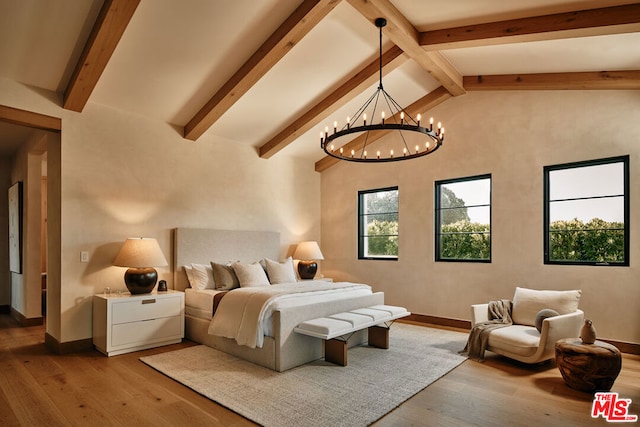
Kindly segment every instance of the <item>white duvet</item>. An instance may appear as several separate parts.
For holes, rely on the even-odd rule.
[[[333,283],[320,281],[280,284],[271,286],[238,288],[225,295],[218,306],[208,330],[209,334],[233,339],[240,345],[244,345],[252,348],[262,347],[265,334],[269,333],[268,329],[273,311],[282,308],[309,304],[334,299],[341,299],[348,296],[370,294],[372,289],[368,285],[345,282]]]

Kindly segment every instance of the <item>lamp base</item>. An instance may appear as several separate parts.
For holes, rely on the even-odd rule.
[[[124,274],[125,285],[131,294],[143,294],[150,293],[154,288],[158,278],[157,271],[153,268],[129,268]]]
[[[304,261],[302,260],[298,262],[298,271],[300,278],[304,280],[308,280],[313,279],[317,271],[317,263],[314,261]]]

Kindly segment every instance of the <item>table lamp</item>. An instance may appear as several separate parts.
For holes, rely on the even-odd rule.
[[[153,289],[157,281],[158,277],[157,271],[152,267],[159,267],[168,265],[167,261],[156,239],[152,238],[128,238],[124,243],[115,259],[113,263],[116,266],[125,267],[129,267],[124,276],[125,283],[127,288],[131,294],[141,294],[150,293]]]
[[[305,241],[298,244],[292,258],[299,259],[298,268],[298,272],[301,279],[313,279],[317,271],[317,265],[316,260],[324,260],[323,255],[316,241]]]

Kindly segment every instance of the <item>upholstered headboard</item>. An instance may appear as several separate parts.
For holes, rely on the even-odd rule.
[[[201,229],[191,228],[175,228],[173,239],[173,257],[174,289],[182,291],[188,287],[188,282],[183,266],[193,263],[203,264],[207,265],[212,261],[224,264],[237,261],[244,262],[254,262],[266,257],[271,259],[278,260],[280,256],[280,236],[279,232],[257,231]]]

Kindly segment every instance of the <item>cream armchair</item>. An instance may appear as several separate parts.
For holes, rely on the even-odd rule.
[[[553,358],[555,354],[555,344],[559,339],[578,337],[584,321],[584,313],[578,307],[581,290],[563,291],[533,290],[517,287],[514,297],[511,316],[514,324],[505,327],[494,329],[490,332],[486,349],[493,352],[522,362],[531,364],[545,361]],[[477,304],[471,306],[471,320],[472,326],[489,320],[489,304]],[[551,317],[546,317],[540,312],[545,309],[554,310],[559,315]],[[536,316],[541,324],[540,332],[536,327]]]

